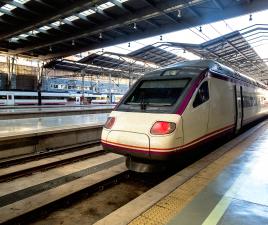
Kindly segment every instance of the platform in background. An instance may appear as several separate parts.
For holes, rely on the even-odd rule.
[[[63,116],[32,118],[22,119],[4,120],[0,120],[0,158],[4,158],[21,155],[23,154],[36,153],[43,151],[53,150],[52,149],[89,143],[95,141],[99,141],[101,133],[102,127],[108,117],[108,113],[103,113],[101,114],[89,114],[83,115]]]
[[[64,106],[46,106],[36,107],[38,106],[30,107],[31,106],[24,107],[20,106],[14,107],[0,107],[0,120],[16,119],[25,118],[33,118],[42,117],[53,116],[74,115],[88,114],[101,113],[107,113],[111,112],[115,105],[98,105],[76,106],[67,106],[63,105]]]

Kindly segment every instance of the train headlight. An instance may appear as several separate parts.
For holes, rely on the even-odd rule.
[[[150,133],[154,135],[163,135],[172,133],[176,128],[176,124],[171,122],[170,122],[159,121],[155,122],[151,129]]]
[[[108,117],[106,122],[104,126],[106,129],[111,129],[114,124],[115,120],[115,117]]]

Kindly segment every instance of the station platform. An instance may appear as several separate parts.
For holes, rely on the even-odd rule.
[[[63,116],[32,118],[22,119],[4,120],[0,120],[0,158],[4,158],[28,153],[44,151],[59,147],[68,146],[100,140],[100,138],[102,127],[108,117],[108,113],[100,113],[98,114],[89,114],[81,115]]]
[[[134,225],[160,225],[164,224],[173,225],[195,225],[199,224],[206,225],[245,225],[260,224],[264,225],[268,224],[268,166],[267,162],[268,156],[268,121],[266,120],[237,137],[171,177],[126,205],[122,207],[98,222],[94,225],[104,225],[108,224],[121,225],[125,224]]]
[[[202,170],[147,211],[138,219],[129,224],[133,225],[138,224],[140,220],[149,221],[143,224],[192,225],[200,224],[205,225],[224,225],[237,225],[268,224],[268,166],[267,162],[268,156],[267,145],[268,147],[268,128],[267,124],[257,134],[253,134],[253,140],[247,143],[242,143],[234,148],[230,151],[207,167]]]
[[[63,131],[69,129],[73,129],[77,128],[80,129],[84,127],[103,125],[107,118],[108,114],[106,113],[101,113],[99,114],[80,115],[70,116],[57,116],[53,117],[31,118],[24,119],[6,120],[0,120],[0,141],[14,139],[31,136],[45,134],[50,133],[48,132]]]
[[[9,119],[34,118],[39,117],[51,116],[74,115],[88,114],[99,113],[107,113],[111,112],[114,107],[114,105],[88,105],[86,106],[39,106],[41,107],[35,106],[26,106],[1,107],[0,110],[0,120]]]
[[[21,108],[19,109],[36,108],[57,108],[60,106],[58,105],[26,105],[4,105],[0,107],[2,108],[0,109],[16,109]],[[102,107],[103,106],[115,106],[115,104],[110,104],[111,103],[107,104],[87,104],[83,105],[79,104],[70,104],[60,105],[61,108],[75,107],[82,108],[93,107],[98,106]]]

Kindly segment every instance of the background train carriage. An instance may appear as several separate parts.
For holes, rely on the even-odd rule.
[[[267,87],[261,83],[243,75],[239,74],[227,67],[210,60],[198,60],[177,64],[169,67],[146,75],[138,81],[123,99],[117,108],[110,115],[102,134],[102,142],[105,149],[134,158],[142,158],[152,160],[163,160],[172,159],[174,155],[178,153],[182,150],[186,150],[224,134],[238,132],[242,126],[267,114],[268,110],[267,106]]]
[[[10,91],[0,91],[0,105],[38,105],[38,96],[37,92]],[[82,98],[82,94],[73,92],[69,93],[68,92],[64,93],[50,92],[42,92],[41,97],[42,95],[42,105],[53,105],[76,104],[81,104]],[[108,94],[94,94],[84,93],[84,99],[83,104],[105,104],[110,103],[114,104],[118,103],[123,95],[111,93],[111,102]]]
[[[12,91],[0,91],[0,104],[3,105],[37,105],[38,103],[38,96],[37,92],[32,92]],[[48,93],[44,92],[46,93],[42,93],[42,104],[47,105],[54,105],[52,104],[62,105],[67,103],[67,96],[62,94],[63,93]]]

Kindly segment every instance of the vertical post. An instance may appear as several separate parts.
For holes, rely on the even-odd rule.
[[[82,74],[82,98],[80,102],[80,104],[84,104],[84,92],[85,78],[85,70],[80,71],[82,72],[81,76]]]
[[[16,76],[14,71],[15,65],[14,67],[15,59],[13,56],[11,59],[11,66],[10,81],[10,85],[11,89],[16,89]]]
[[[41,68],[39,62],[38,64],[38,72],[37,83],[37,87],[38,101],[38,105],[41,106],[42,104],[42,96],[41,92],[42,86],[42,82],[43,66],[43,62]]]
[[[112,86],[111,73],[109,73],[109,96],[108,103],[112,103]]]
[[[6,57],[7,63],[7,72],[8,76],[7,79],[7,83],[6,88],[7,90],[16,89],[16,78],[14,70],[15,66],[14,67],[15,62],[15,58],[13,57],[8,56]]]
[[[132,85],[132,77],[130,73],[129,74],[129,89]]]
[[[9,91],[11,88],[11,75],[10,60],[10,56],[8,56],[6,57],[7,67],[7,80],[6,89]]]

